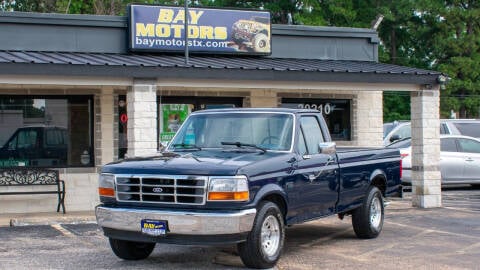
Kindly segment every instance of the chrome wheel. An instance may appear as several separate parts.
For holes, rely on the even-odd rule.
[[[380,225],[382,218],[382,208],[380,199],[376,196],[375,196],[372,201],[370,207],[370,223],[373,228],[378,229],[378,228]]]
[[[280,239],[280,225],[278,221],[275,217],[270,215],[264,221],[262,225],[261,234],[261,246],[264,253],[268,256],[274,256],[277,251],[279,247]]]
[[[252,229],[245,242],[240,242],[238,245],[238,251],[243,263],[249,268],[264,269],[273,267],[279,259],[282,251],[285,234],[284,220],[282,212],[276,204],[270,201],[261,201],[257,207],[257,214]]]

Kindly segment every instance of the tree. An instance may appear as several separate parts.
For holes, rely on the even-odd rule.
[[[468,118],[479,116],[480,104],[480,20],[480,2],[473,0],[450,0],[440,4],[427,6],[427,10],[433,14],[438,14],[437,25],[435,29],[434,38],[436,42],[434,49],[436,60],[434,67],[450,76],[451,80],[444,91],[441,94],[441,106],[443,115],[448,115],[451,110],[458,111],[460,118]]]
[[[303,0],[277,0],[255,1],[225,0],[190,0],[190,6],[263,9],[271,11],[272,23],[283,24],[287,23],[309,25],[368,28],[377,15],[383,14],[384,18],[378,30],[381,41],[379,48],[379,61],[383,62],[420,68],[440,70],[451,77],[451,81],[441,93],[441,112],[444,117],[449,115],[451,110],[459,111],[459,117],[480,117],[480,19],[480,0],[424,0],[420,1],[410,0]],[[132,0],[0,0],[0,10],[86,14],[125,15],[126,6]],[[409,107],[402,105],[409,101],[403,94],[401,99],[386,92],[384,98],[385,119],[396,117],[407,120],[410,115]],[[183,6],[186,0],[143,0],[147,4],[172,5]]]

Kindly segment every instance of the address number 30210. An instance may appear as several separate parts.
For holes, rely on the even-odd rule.
[[[326,104],[300,104],[299,103],[298,108],[305,109],[313,109],[317,110],[326,115],[328,115],[334,110],[335,106],[335,105],[328,103],[324,103]]]

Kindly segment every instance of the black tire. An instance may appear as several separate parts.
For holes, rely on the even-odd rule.
[[[148,243],[128,241],[116,239],[109,238],[110,245],[115,255],[122,259],[127,260],[139,260],[147,258],[152,252],[155,246],[155,243]]]
[[[270,44],[267,35],[263,33],[259,33],[255,35],[252,42],[253,44],[253,50],[256,52],[269,52],[270,50]]]
[[[372,186],[369,189],[362,205],[358,208],[353,211],[352,216],[352,222],[353,228],[357,237],[363,239],[367,239],[376,238],[380,233],[383,227],[384,217],[384,203],[382,194],[380,190],[376,187]]]
[[[258,211],[251,231],[248,236],[246,241],[238,244],[238,252],[243,262],[247,267],[260,269],[271,268],[276,264],[280,257],[283,247],[285,235],[285,230],[283,218],[283,215],[278,206],[272,202],[264,201],[258,207]],[[262,228],[264,231],[264,237],[266,232],[270,232],[269,236],[262,240]]]

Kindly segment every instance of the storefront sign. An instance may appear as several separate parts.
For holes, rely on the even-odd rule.
[[[270,13],[263,11],[231,10],[196,8],[188,8],[188,46],[190,52],[239,54],[266,55],[271,54],[271,32]],[[181,7],[174,7],[143,5],[129,5],[130,23],[130,49],[134,51],[152,51],[183,52],[185,48],[185,9]]]

